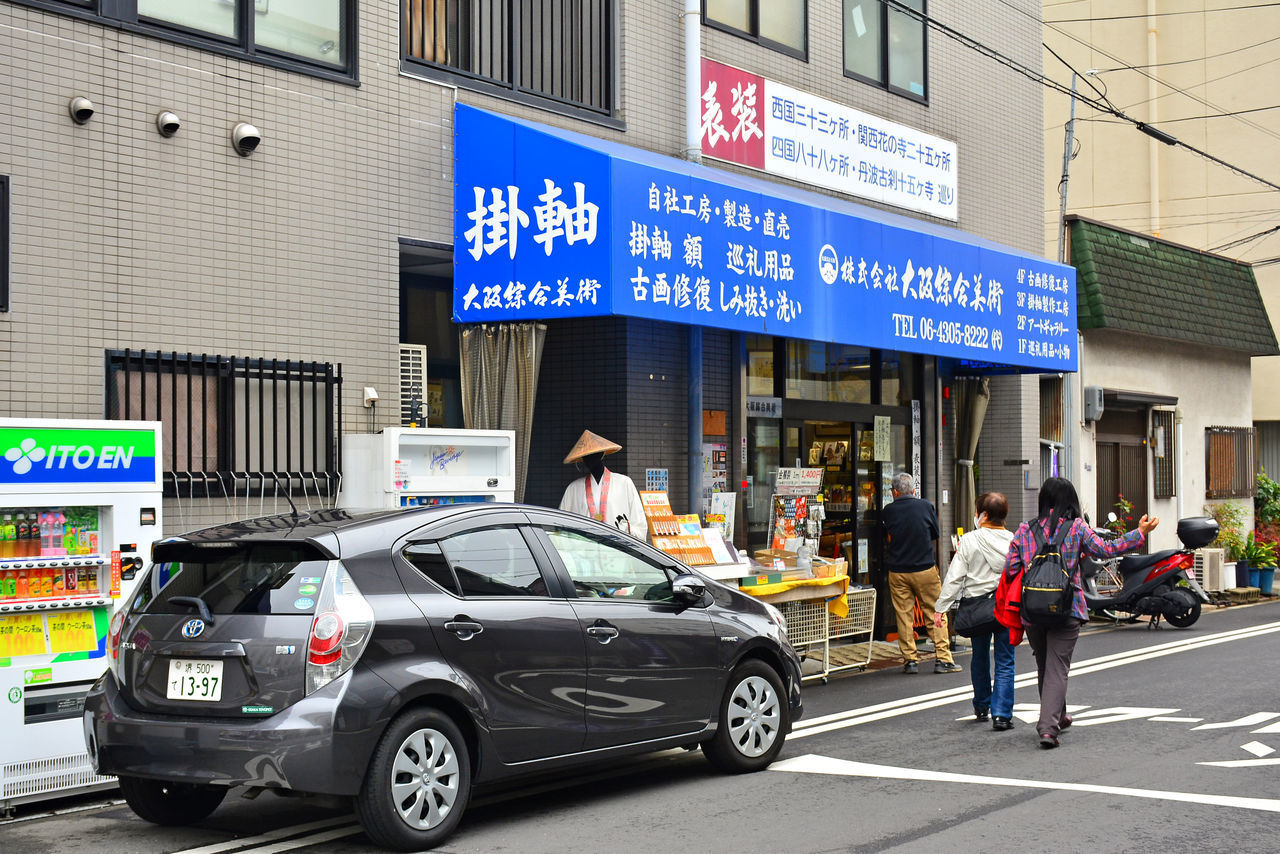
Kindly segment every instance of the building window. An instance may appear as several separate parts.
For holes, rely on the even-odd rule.
[[[703,0],[703,18],[709,25],[755,41],[765,46],[803,59],[807,58],[807,0]]]
[[[843,0],[844,68],[846,75],[884,87],[893,92],[922,101],[927,98],[925,0]],[[920,13],[920,18],[904,10],[898,6],[905,6]]]
[[[1205,436],[1206,484],[1206,498],[1212,499],[1253,497],[1256,493],[1257,453],[1254,427],[1235,427],[1213,426],[1206,428]]]
[[[872,368],[871,351],[865,347],[798,340],[787,340],[787,355],[786,396],[808,400],[868,404],[872,402]]]
[[[300,361],[124,350],[106,352],[106,409],[108,419],[161,421],[165,496],[213,497],[243,495],[268,497],[284,492],[316,498],[334,495],[340,481],[341,365]]]
[[[1151,414],[1151,434],[1150,445],[1152,452],[1154,497],[1158,499],[1173,497],[1176,493],[1176,459],[1173,434],[1174,412],[1170,410],[1153,410]]]
[[[442,73],[452,82],[478,82],[482,91],[506,90],[606,115],[612,114],[613,64],[613,2],[609,0],[578,0],[568,3],[545,3],[538,0],[403,0],[404,59],[408,65]]]
[[[31,5],[46,7],[69,6],[104,23],[229,54],[305,72],[332,72],[348,78],[355,75],[354,58],[356,9],[354,0],[59,0],[25,0]]]

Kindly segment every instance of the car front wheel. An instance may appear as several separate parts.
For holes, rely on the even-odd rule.
[[[719,769],[729,773],[742,773],[763,770],[772,763],[782,748],[789,725],[789,708],[781,679],[771,667],[759,660],[747,660],[740,664],[732,673],[720,707],[719,725],[715,735],[702,745],[707,759]]]
[[[163,826],[182,826],[196,823],[210,815],[222,802],[227,792],[227,788],[179,783],[173,783],[136,777],[122,776],[117,779],[122,794],[132,811],[146,821]]]
[[[462,733],[449,717],[434,709],[421,708],[407,711],[395,719],[384,734],[373,755],[361,793],[356,798],[356,812],[367,835],[378,845],[396,850],[411,851],[433,848],[445,840],[457,827],[469,801],[471,785],[470,759]]]

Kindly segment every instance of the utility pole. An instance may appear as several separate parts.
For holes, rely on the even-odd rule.
[[[1075,435],[1077,422],[1075,412],[1075,376],[1071,371],[1063,374],[1063,448],[1059,468],[1060,474],[1074,482],[1076,478],[1075,465]],[[1070,105],[1070,118],[1066,125],[1062,175],[1060,181],[1060,205],[1058,261],[1065,264],[1066,217],[1069,165],[1073,158],[1075,107],[1078,75],[1073,72]],[[1076,344],[1078,369],[1081,357],[1080,346],[1082,338],[1077,329]]]

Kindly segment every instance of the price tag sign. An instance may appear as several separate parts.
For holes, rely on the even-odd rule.
[[[784,468],[777,469],[775,493],[781,495],[813,495],[820,492],[824,470],[820,468]]]
[[[45,635],[43,614],[12,614],[0,616],[0,658],[12,658],[46,654],[48,650]]]
[[[49,638],[51,650],[54,654],[95,651],[98,647],[98,639],[93,612],[89,610],[75,610],[63,612],[50,613],[47,618]]]

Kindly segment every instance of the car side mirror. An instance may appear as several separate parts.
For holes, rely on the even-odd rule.
[[[706,591],[706,585],[701,579],[694,575],[687,573],[676,576],[672,583],[672,597],[675,602],[686,605],[692,605],[700,603],[704,598]]]

